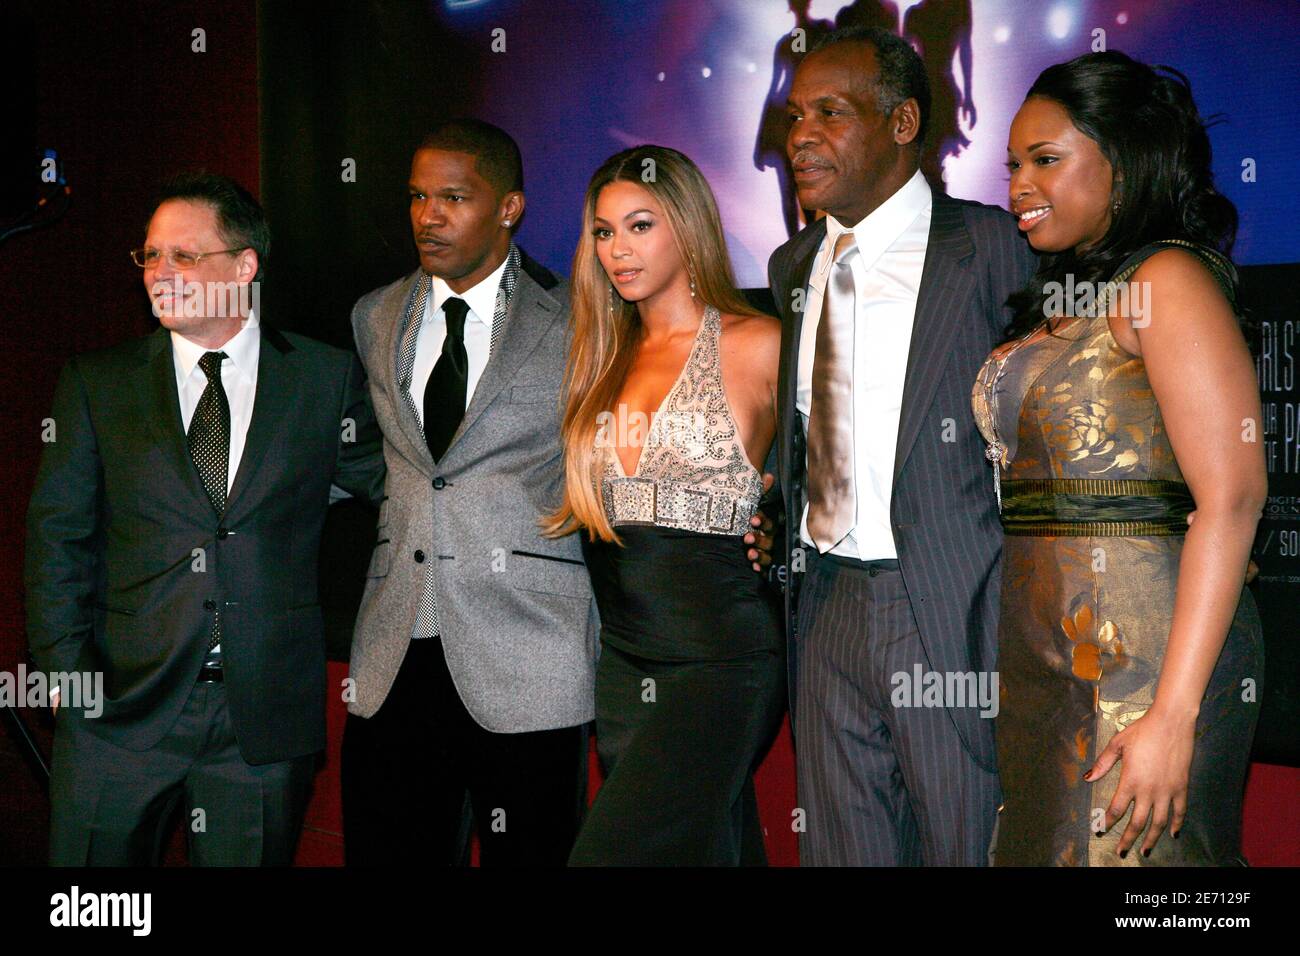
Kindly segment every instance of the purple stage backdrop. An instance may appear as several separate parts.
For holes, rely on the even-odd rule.
[[[677,148],[698,162],[717,194],[738,280],[745,287],[766,286],[765,259],[797,223],[788,220],[782,152],[784,103],[791,79],[790,32],[800,26],[809,37],[849,21],[885,26],[908,37],[926,59],[935,96],[928,157],[953,195],[1006,206],[1005,146],[1009,124],[1033,79],[1046,66],[1094,49],[1118,49],[1145,61],[1173,65],[1188,76],[1202,113],[1224,117],[1212,130],[1217,185],[1237,204],[1243,221],[1235,258],[1245,264],[1300,261],[1300,237],[1294,225],[1300,181],[1300,131],[1292,117],[1300,95],[1300,70],[1294,38],[1300,35],[1300,4],[1291,0],[1257,0],[1228,4],[1207,0],[915,0],[842,3],[835,0],[568,0],[558,3],[517,0],[438,0],[431,6],[435,21],[472,43],[494,32],[497,54],[482,61],[472,111],[510,130],[524,153],[531,216],[522,240],[549,264],[565,270],[576,242],[580,202],[587,179],[605,156],[646,141]]]
[[[587,179],[606,156],[628,146],[649,142],[675,147],[696,160],[717,194],[737,280],[744,287],[766,287],[766,261],[772,250],[802,225],[784,159],[785,102],[795,61],[790,32],[801,28],[809,42],[833,27],[869,23],[908,37],[927,64],[934,98],[923,168],[952,195],[1007,206],[1006,141],[1010,122],[1040,70],[1091,50],[1112,49],[1183,71],[1211,128],[1216,184],[1240,210],[1240,230],[1233,257],[1244,269],[1246,300],[1255,323],[1271,495],[1255,551],[1262,575],[1257,591],[1269,638],[1268,689],[1255,753],[1263,759],[1300,760],[1291,728],[1300,717],[1300,662],[1293,609],[1300,586],[1300,392],[1294,379],[1300,266],[1300,212],[1300,128],[1293,119],[1300,92],[1300,2],[1288,0],[931,0],[657,0],[539,3],[516,0],[445,0],[430,7],[437,25],[472,44],[493,36],[495,56],[483,58],[472,91],[474,112],[505,127],[518,139],[525,158],[529,213],[521,236],[524,244],[554,267],[566,272],[580,225],[581,200]]]

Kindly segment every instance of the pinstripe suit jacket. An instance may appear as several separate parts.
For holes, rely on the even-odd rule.
[[[999,341],[1010,315],[1004,304],[1009,295],[1023,286],[1035,270],[1035,257],[1008,214],[998,208],[948,197],[934,190],[932,217],[907,363],[896,451],[890,514],[902,573],[931,669],[942,673],[990,670],[996,666],[996,632],[1000,579],[1001,530],[984,445],[972,418],[969,395],[981,364]],[[824,218],[804,229],[775,251],[769,261],[769,280],[783,323],[781,367],[778,390],[778,470],[786,519],[779,542],[785,567],[790,568],[804,505],[805,446],[802,425],[795,404],[802,311],[794,310],[795,290],[806,289],[816,254],[827,232]],[[991,719],[981,718],[977,707],[948,708],[963,742],[980,765],[991,771],[996,767]],[[795,715],[798,685],[796,612],[801,574],[789,573],[785,587],[791,714]]]

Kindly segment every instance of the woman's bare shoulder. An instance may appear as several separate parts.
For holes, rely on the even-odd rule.
[[[738,344],[748,349],[779,350],[781,334],[781,324],[779,319],[766,314],[755,314],[747,315],[724,313],[722,317],[724,333],[736,339]]]

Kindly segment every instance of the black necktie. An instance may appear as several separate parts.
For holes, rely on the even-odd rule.
[[[219,515],[223,513],[226,501],[230,439],[230,409],[221,376],[221,363],[228,356],[223,352],[206,352],[199,360],[199,365],[207,378],[207,384],[194,411],[187,436],[189,449],[200,475],[203,486],[214,508]]]
[[[464,338],[464,331],[468,306],[463,299],[452,297],[442,305],[446,321],[446,334],[441,353],[426,385],[423,400],[424,434],[433,459],[436,463],[444,454],[464,415],[467,391],[468,361]]]
[[[199,360],[199,366],[207,377],[207,384],[196,406],[187,435],[189,450],[197,468],[204,488],[218,515],[223,515],[226,503],[230,440],[230,408],[221,377],[221,364],[228,356],[223,352],[206,352]],[[214,612],[208,647],[209,652],[221,642],[219,609]]]

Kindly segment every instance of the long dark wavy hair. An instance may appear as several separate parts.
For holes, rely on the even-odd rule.
[[[1067,275],[1074,274],[1075,283],[1108,281],[1125,258],[1151,241],[1177,238],[1208,246],[1228,257],[1236,235],[1238,217],[1234,205],[1214,188],[1207,126],[1196,108],[1187,77],[1170,67],[1151,67],[1116,51],[1086,54],[1042,71],[1025,97],[1041,96],[1064,107],[1077,129],[1096,142],[1111,165],[1114,179],[1111,201],[1120,203],[1103,238],[1080,254],[1071,249],[1045,256],[1029,285],[1008,299],[1014,315],[1006,330],[1007,339],[1019,338],[1044,322],[1045,285],[1055,282],[1065,285]]]

